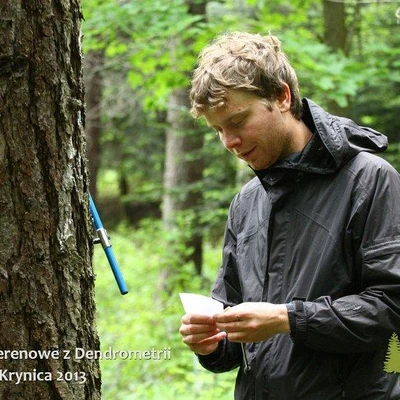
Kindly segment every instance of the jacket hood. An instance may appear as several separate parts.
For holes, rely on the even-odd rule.
[[[360,126],[350,119],[331,115],[311,100],[307,99],[303,99],[303,105],[304,109],[302,119],[313,133],[313,137],[301,153],[294,154],[263,171],[255,171],[260,178],[273,174],[281,175],[282,170],[294,170],[312,173],[325,174],[333,173],[362,151],[373,153],[378,153],[386,150],[388,143],[387,137],[377,131],[367,127]]]
[[[374,129],[360,126],[350,119],[332,115],[325,111],[315,103],[308,99],[303,99],[304,115],[304,119],[307,125],[311,119],[314,124],[316,131],[325,147],[328,151],[334,162],[333,166],[335,170],[339,168],[359,153],[363,151],[373,153],[377,153],[385,151],[388,145],[387,137]]]

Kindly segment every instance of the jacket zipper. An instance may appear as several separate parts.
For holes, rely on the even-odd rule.
[[[250,366],[249,366],[246,352],[245,345],[244,343],[241,343],[242,355],[243,355],[244,373],[246,374],[251,370]]]

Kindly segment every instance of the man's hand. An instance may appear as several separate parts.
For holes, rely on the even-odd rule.
[[[213,317],[216,321],[216,327],[228,334],[227,339],[232,342],[236,342],[251,343],[266,340],[278,333],[290,333],[287,309],[283,303],[278,305],[262,302],[250,302],[237,305]]]
[[[194,352],[201,355],[206,355],[210,354],[216,350],[218,346],[218,343],[226,337],[226,333],[221,331],[217,326],[214,317],[199,315],[186,314],[182,317],[181,324],[179,331],[182,336],[183,342]]]

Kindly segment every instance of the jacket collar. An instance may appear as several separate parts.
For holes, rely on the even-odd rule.
[[[376,152],[384,151],[387,146],[387,137],[369,128],[360,127],[351,120],[331,115],[309,99],[303,99],[303,121],[313,133],[312,138],[301,152],[293,154],[264,170],[254,170],[256,174],[263,183],[272,186],[284,179],[290,180],[308,173],[325,175],[333,173],[339,169],[347,162],[361,151]]]

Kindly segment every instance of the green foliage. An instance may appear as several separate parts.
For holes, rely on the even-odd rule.
[[[159,292],[159,278],[164,261],[169,235],[162,231],[158,223],[153,221],[134,232],[122,227],[116,232],[111,233],[113,248],[128,286],[129,292],[125,297],[120,295],[104,254],[100,247],[95,248],[94,265],[96,277],[97,322],[102,352],[107,351],[111,346],[114,351],[145,351],[170,349],[170,360],[167,352],[160,354],[161,360],[120,359],[101,360],[103,388],[102,400],[137,399],[185,399],[190,398],[215,399],[232,399],[236,370],[230,373],[215,375],[203,369],[198,363],[196,358],[181,341],[178,331],[183,310],[178,295],[178,290],[167,297]],[[209,295],[211,284],[204,285],[204,281],[211,282],[216,276],[220,254],[220,242],[213,247],[206,246],[204,278],[194,277],[192,268],[183,268],[182,274],[185,274],[185,290]]]
[[[400,104],[400,88],[399,39],[391,5],[383,4],[358,8],[349,4],[347,10],[350,35],[349,54],[333,53],[323,42],[322,2],[318,0],[280,0],[272,2],[257,0],[232,0],[208,2],[207,23],[198,16],[189,15],[184,0],[157,1],[153,0],[134,1],[98,0],[82,0],[85,19],[83,26],[85,51],[102,48],[107,56],[104,67],[105,86],[103,100],[102,175],[114,170],[117,179],[125,178],[130,187],[129,200],[144,201],[161,199],[164,162],[164,131],[167,124],[165,113],[169,93],[176,87],[186,85],[197,54],[209,39],[220,31],[242,29],[265,34],[270,32],[279,36],[298,74],[303,95],[311,98],[325,107],[333,100],[343,107],[351,105],[356,120],[374,127],[400,142],[399,118],[394,118]],[[204,159],[206,164],[203,185],[207,190],[205,194],[205,208],[211,211],[203,215],[205,226],[220,225],[220,210],[226,207],[235,189],[236,163],[202,125],[197,133],[205,136]],[[102,186],[118,197],[118,184]],[[388,153],[393,163],[398,160]]]
[[[343,107],[350,105],[355,119],[387,134],[395,141],[400,142],[400,121],[397,117],[400,101],[400,39],[391,4],[366,5],[359,8],[350,3],[346,7],[350,35],[348,53],[333,53],[323,42],[322,2],[318,0],[278,0],[271,2],[260,0],[239,0],[209,1],[206,21],[190,14],[184,0],[81,0],[85,19],[83,26],[83,52],[102,49],[106,55],[103,67],[104,85],[102,104],[102,166],[99,191],[102,196],[119,196],[121,179],[125,179],[130,189],[124,200],[146,201],[161,200],[165,144],[164,137],[169,95],[173,89],[187,85],[199,51],[215,34],[228,30],[246,30],[266,34],[270,32],[281,38],[283,46],[298,74],[302,93],[326,107],[331,100]],[[180,232],[165,232],[154,222],[134,232],[122,229],[112,235],[114,248],[131,292],[124,297],[120,296],[102,250],[96,248],[95,261],[99,331],[103,350],[111,346],[116,350],[171,349],[171,360],[102,360],[103,380],[103,399],[184,399],[191,398],[214,399],[231,399],[235,372],[217,376],[202,370],[194,358],[181,342],[178,332],[182,311],[178,296],[179,289],[208,294],[220,257],[219,243],[228,205],[236,189],[237,164],[201,122],[197,134],[205,135],[204,158],[204,207],[199,224],[215,247],[206,247],[203,277],[195,277],[192,265],[178,265],[180,258],[165,257],[172,238],[180,253],[192,216],[181,215]],[[168,263],[180,271],[173,286],[177,289],[169,296],[158,291],[161,272]],[[394,143],[384,155],[400,171],[400,146]]]
[[[298,72],[298,76],[303,95],[310,98],[325,107],[328,105],[328,100],[333,100],[342,107],[346,107],[350,98],[356,95],[357,91],[366,79],[366,74],[362,71],[360,63],[356,60],[347,57],[340,53],[334,53],[324,44],[312,41],[306,36],[301,40],[291,31],[285,36],[284,43],[287,53],[291,55],[292,62],[294,67]]]
[[[349,44],[346,54],[332,52],[323,42],[322,2],[318,0],[279,0],[272,2],[260,0],[239,0],[209,1],[207,7],[207,20],[189,13],[184,0],[144,0],[139,2],[131,0],[82,0],[85,19],[83,26],[85,52],[100,48],[105,51],[104,77],[105,81],[102,104],[102,161],[100,195],[120,197],[119,181],[123,180],[129,185],[122,202],[161,201],[163,188],[166,116],[169,95],[174,88],[187,85],[199,51],[214,35],[227,30],[246,30],[266,34],[270,32],[281,38],[283,46],[298,74],[302,94],[326,107],[333,101],[349,109],[356,121],[373,127],[388,135],[391,142],[400,142],[400,120],[396,117],[400,103],[400,47],[398,29],[391,4],[369,5],[358,7],[350,3],[346,5]],[[203,181],[199,184],[205,188],[202,224],[209,234],[220,235],[226,208],[237,188],[236,181],[238,167],[234,159],[203,124],[199,122],[197,135],[205,135],[203,158],[205,165]],[[398,163],[398,152],[391,150],[386,155],[391,162]],[[110,177],[111,170],[116,181],[105,184],[103,177]]]
[[[400,143],[393,143],[395,144],[390,144],[387,151],[386,152],[382,154],[384,158],[394,166],[400,174]]]
[[[130,66],[126,74],[127,80],[133,88],[141,90],[144,95],[142,100],[146,108],[166,108],[166,101],[170,93],[174,88],[187,86],[188,80],[187,73],[193,68],[198,51],[191,51],[200,47],[197,43],[207,29],[202,20],[202,16],[189,14],[184,0],[171,0],[167,2],[160,0],[127,1],[121,2],[111,0],[105,1],[95,0],[84,2],[82,6],[86,20],[82,27],[85,33],[84,46],[85,52],[102,48],[109,59],[117,58],[119,63],[125,63]],[[190,40],[191,46],[187,45]]]

